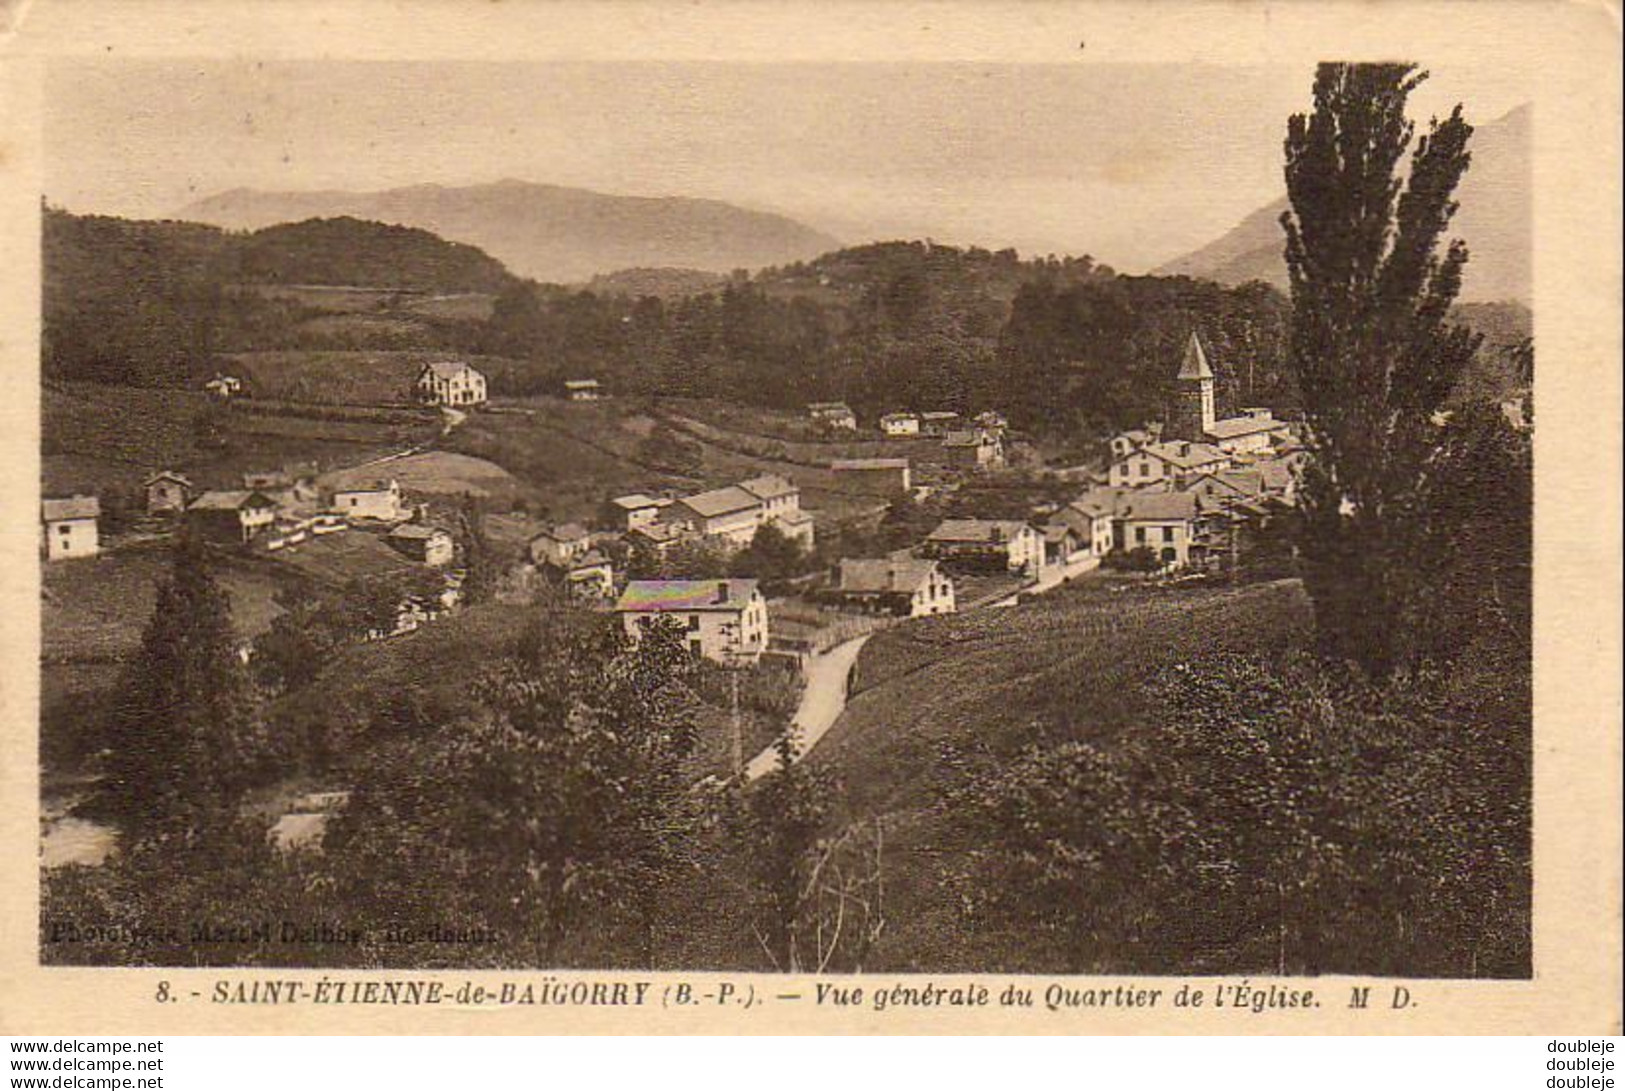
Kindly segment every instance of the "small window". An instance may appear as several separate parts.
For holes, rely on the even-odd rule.
[[[1174,527],[1165,527],[1163,530],[1163,542],[1173,542],[1176,537],[1176,531]]]
[[[701,621],[699,615],[689,615],[688,619],[687,630],[690,632],[698,632],[701,627]]]
[[[1142,461],[1138,465],[1138,472],[1141,477],[1149,476],[1150,466],[1148,462]]]
[[[1140,527],[1136,529],[1136,539],[1137,543],[1144,544],[1147,537],[1146,528]]]

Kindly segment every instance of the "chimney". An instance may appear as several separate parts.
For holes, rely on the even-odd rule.
[[[730,598],[729,585],[726,580],[721,580],[717,582],[716,591],[718,604],[727,604]]]

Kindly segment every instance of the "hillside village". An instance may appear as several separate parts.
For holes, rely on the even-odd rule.
[[[1302,457],[1294,426],[1265,409],[1246,409],[1232,419],[1215,416],[1214,376],[1198,333],[1192,332],[1176,371],[1176,395],[1166,418],[1110,438],[1110,457],[1088,486],[1015,519],[963,508],[937,522],[919,540],[876,556],[819,555],[820,568],[795,579],[756,625],[742,620],[764,602],[755,580],[721,581],[682,568],[684,552],[698,548],[726,559],[749,549],[767,527],[798,557],[811,560],[818,543],[818,513],[805,507],[794,474],[767,473],[693,493],[605,495],[592,523],[517,521],[525,540],[508,576],[519,582],[546,580],[595,608],[635,617],[673,613],[692,630],[691,650],[722,663],[754,661],[765,654],[798,657],[823,646],[819,633],[794,624],[777,634],[770,617],[821,610],[832,629],[849,634],[851,618],[899,619],[1009,603],[1094,571],[1106,562],[1160,578],[1197,575],[1238,567],[1293,504],[1294,471]],[[295,464],[248,472],[232,488],[199,488],[182,472],[159,466],[143,480],[144,514],[127,536],[141,542],[184,528],[220,548],[260,557],[315,578],[385,580],[417,567],[441,573],[437,594],[401,598],[397,623],[374,633],[377,638],[402,635],[457,605],[461,576],[456,507],[443,495],[417,495],[390,476],[387,456],[371,477]],[[876,498],[939,507],[971,476],[1005,473],[1005,486],[1050,475],[1043,467],[1010,471],[1006,466],[1007,420],[994,409],[963,419],[953,411],[889,412],[868,428],[885,439],[932,439],[941,455],[924,484],[907,457],[831,458],[828,471]],[[41,501],[41,554],[51,562],[91,558],[124,544],[101,533],[99,497],[73,494]],[[464,361],[438,360],[425,364],[412,382],[413,398],[448,413],[448,428],[488,404],[487,377]],[[859,435],[859,420],[844,403],[809,404],[807,419],[830,437]],[[204,384],[221,401],[248,397],[237,377],[221,375]],[[566,402],[598,401],[598,384],[576,380],[560,392]],[[649,566],[663,570],[657,579],[641,578]]]
[[[107,905],[129,892],[160,923],[206,899],[300,915],[337,905],[375,929],[407,925],[507,932],[495,950],[48,947],[49,962],[726,967],[964,971],[1040,966],[1072,971],[1517,973],[1527,962],[1519,805],[1477,807],[1522,780],[1527,726],[1527,494],[1533,353],[1526,307],[1491,303],[1452,313],[1484,337],[1433,415],[1442,510],[1423,569],[1450,600],[1417,627],[1462,660],[1346,702],[1315,656],[1317,590],[1301,544],[1314,494],[1310,403],[1289,364],[1289,301],[1269,285],[1120,274],[1086,256],[1040,258],[925,242],[879,242],[727,275],[663,269],[572,286],[523,281],[474,247],[345,215],[238,231],[47,211],[42,464],[41,857],[47,906]],[[141,824],[168,806],[207,833],[215,871],[156,853]],[[218,775],[194,813],[186,785],[129,793],[131,775],[172,778],[192,756]],[[839,884],[800,897],[774,932],[774,884],[829,865]],[[1398,901],[1398,940],[1361,932],[1371,890]],[[1411,805],[1456,789],[1471,820]],[[1442,875],[1452,897],[1411,896]],[[795,937],[834,935],[813,958]]]

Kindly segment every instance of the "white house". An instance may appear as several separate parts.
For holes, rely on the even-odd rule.
[[[99,553],[99,500],[96,496],[75,495],[65,498],[44,498],[41,504],[42,551],[47,561],[52,561],[93,556]]]
[[[758,518],[761,525],[774,525],[788,538],[809,549],[814,545],[814,517],[800,509],[800,489],[789,478],[770,474],[742,481],[738,487],[761,501],[761,508]]]
[[[659,513],[659,521],[679,526],[691,533],[706,537],[725,548],[740,549],[750,544],[763,520],[763,503],[761,498],[739,486],[728,486],[679,499]]]
[[[730,579],[710,580],[633,580],[623,592],[615,606],[627,633],[636,640],[656,618],[671,617],[680,627],[690,652],[729,665],[755,662],[768,644],[768,622],[766,604],[755,580]]]
[[[590,379],[566,380],[563,385],[567,399],[574,402],[584,402],[601,400],[603,393],[601,385],[598,380]]]
[[[662,509],[670,505],[670,499],[649,497],[643,494],[630,494],[611,499],[610,505],[619,529],[628,532],[648,525],[654,522]]]
[[[349,519],[368,519],[389,522],[403,521],[408,515],[398,483],[392,479],[338,488],[334,489],[333,511]]]
[[[1201,534],[1201,523],[1207,512],[1197,494],[1189,492],[1143,492],[1124,497],[1118,512],[1118,546],[1126,550],[1148,548],[1160,563],[1172,569],[1205,559],[1206,546]]]
[[[218,398],[225,399],[241,394],[243,387],[242,380],[237,377],[222,374],[218,374],[203,385],[206,392]]]
[[[482,373],[466,364],[458,361],[436,361],[425,364],[420,371],[415,384],[420,399],[428,403],[447,406],[470,406],[484,403],[487,398],[487,379]]]
[[[845,430],[855,430],[857,426],[857,418],[851,408],[843,402],[814,402],[807,405],[809,417],[813,423],[832,429]]]
[[[1233,462],[1231,456],[1218,447],[1210,444],[1180,440],[1172,440],[1140,446],[1127,455],[1112,462],[1108,474],[1108,482],[1112,487],[1170,489],[1201,476],[1230,468]]]

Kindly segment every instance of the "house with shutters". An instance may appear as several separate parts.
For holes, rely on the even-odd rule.
[[[419,372],[414,385],[419,399],[430,404],[455,407],[482,405],[487,399],[487,380],[483,373],[464,363],[457,361],[436,361],[425,364]]]
[[[670,618],[693,654],[728,665],[741,665],[758,660],[768,644],[768,620],[766,603],[755,580],[739,579],[694,580],[631,580],[615,604],[615,612],[622,620],[625,632],[636,641],[657,619]]]
[[[1166,490],[1176,488],[1197,477],[1230,468],[1233,463],[1231,456],[1214,445],[1184,440],[1171,440],[1142,445],[1124,457],[1113,461],[1108,472],[1108,485],[1119,488],[1152,489]]]
[[[99,534],[100,502],[95,495],[75,495],[67,497],[41,499],[41,551],[47,561],[56,561],[97,555],[100,551]]]
[[[1116,517],[1116,548],[1125,550],[1148,549],[1163,567],[1178,569],[1208,560],[1208,528],[1219,510],[1192,492],[1148,492],[1133,493],[1122,498]]]

